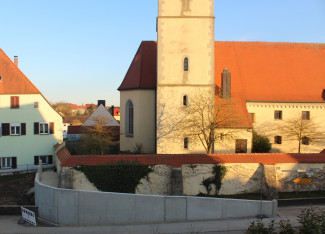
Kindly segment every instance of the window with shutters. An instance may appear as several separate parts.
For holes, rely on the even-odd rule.
[[[19,123],[10,123],[10,135],[20,135],[21,133],[21,124]]]
[[[274,113],[274,119],[277,120],[282,120],[282,111],[280,110],[275,110]]]
[[[39,123],[39,134],[49,134],[49,124],[47,123]]]
[[[34,165],[39,165],[41,159],[42,162],[42,165],[53,164],[53,156],[51,155],[37,155],[39,156],[34,156]]]
[[[12,168],[13,169],[17,168],[17,158],[15,157],[1,157],[0,160],[0,168],[3,169],[8,169]]]
[[[34,122],[34,135],[40,135],[38,134],[43,135],[54,134],[54,122]]]
[[[19,107],[19,96],[11,96],[11,100],[10,98],[11,102],[10,106],[11,108],[12,109],[18,109]]]

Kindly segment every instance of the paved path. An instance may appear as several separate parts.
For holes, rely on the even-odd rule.
[[[29,225],[19,225],[18,222],[21,216],[0,216],[0,233],[68,233],[131,233],[147,234],[162,233],[203,233],[207,234],[214,233],[229,233],[234,234],[245,233],[245,231],[249,225],[254,219],[244,219],[226,220],[193,222],[171,223],[156,224],[136,225],[105,226],[70,227],[36,227]],[[296,207],[280,207],[278,210],[278,216],[274,218],[278,223],[281,219],[290,220],[293,226],[298,226],[297,217],[301,211],[310,206],[302,206]],[[321,210],[325,211],[325,205],[317,206]],[[269,218],[267,219],[263,219],[263,222],[267,223],[273,220]]]

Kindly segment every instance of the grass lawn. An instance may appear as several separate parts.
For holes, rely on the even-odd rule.
[[[28,174],[16,174],[12,175],[8,175],[0,176],[0,184],[3,183],[19,179],[23,178]]]
[[[297,192],[280,192],[279,195],[279,199],[283,199],[300,198],[306,198],[321,197],[325,197],[325,191],[311,191],[309,195],[308,192],[298,192],[298,194],[295,193]],[[213,197],[222,198],[239,199],[258,200],[260,200],[260,194],[258,193],[248,193],[246,194],[240,194],[228,195],[208,196],[203,194],[199,194],[198,196],[203,197]],[[263,200],[266,200],[266,198],[267,197],[263,196]]]
[[[308,192],[304,191],[305,192],[298,192],[298,194],[295,193],[297,192],[280,192],[279,195],[279,199],[283,199],[298,198],[306,198],[321,197],[325,197],[325,191],[311,191],[309,195]]]

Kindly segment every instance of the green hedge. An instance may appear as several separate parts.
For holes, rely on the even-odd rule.
[[[84,173],[90,182],[94,184],[98,190],[103,191],[111,192],[130,193],[135,193],[135,190],[138,185],[141,184],[140,179],[145,178],[148,180],[148,174],[153,171],[148,165],[143,165],[138,162],[131,162],[119,161],[110,164],[93,166],[79,166],[75,167],[75,169]]]

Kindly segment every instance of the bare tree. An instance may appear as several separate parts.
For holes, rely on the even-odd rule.
[[[184,106],[184,111],[186,116],[180,125],[180,132],[185,136],[193,139],[193,142],[198,141],[202,144],[207,153],[212,153],[213,146],[215,142],[219,141],[219,142],[227,140],[234,139],[237,135],[242,121],[238,114],[236,103],[231,99],[224,99],[220,96],[211,97],[211,94],[203,93],[199,93],[192,96],[188,106]]]
[[[115,127],[109,127],[105,126],[107,125],[109,121],[110,120],[102,116],[98,116],[93,118],[93,119],[96,123],[95,125],[90,127],[86,127],[86,131],[82,138],[81,137],[81,142],[84,148],[86,149],[87,153],[94,154],[99,154],[103,155],[104,153],[109,151],[108,150],[109,146],[115,145],[119,143],[116,140],[116,138],[119,133],[117,132]]]
[[[321,128],[314,121],[313,119],[302,119],[302,117],[296,117],[298,118],[293,118],[286,121],[281,125],[281,130],[286,138],[286,139],[291,140],[295,140],[299,142],[298,147],[298,153],[300,153],[301,148],[301,144],[308,144],[312,143],[316,144],[323,143],[325,142],[325,135],[322,131],[318,130]]]
[[[66,116],[72,116],[72,111],[71,107],[69,103],[59,102],[54,104],[53,105],[53,106],[57,112],[59,112]]]

